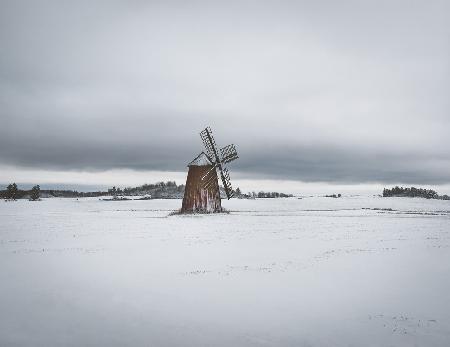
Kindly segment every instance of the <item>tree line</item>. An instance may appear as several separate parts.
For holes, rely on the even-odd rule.
[[[130,196],[135,195],[141,195],[150,194],[154,197],[165,197],[171,195],[176,195],[184,192],[185,185],[177,185],[175,181],[168,181],[166,182],[159,182],[152,184],[145,184],[140,186],[134,187],[127,187],[122,189],[117,187],[113,187],[110,189],[108,189],[108,193],[113,196],[120,195]]]
[[[383,193],[383,197],[420,197],[428,199],[435,199],[450,200],[450,197],[447,195],[440,195],[435,191],[430,189],[426,189],[413,187],[399,187],[397,186],[390,189],[384,188]]]
[[[293,195],[291,194],[287,194],[276,192],[266,192],[260,191],[262,192],[258,192],[257,197],[260,198],[282,198],[293,197]]]
[[[45,189],[41,189],[39,185],[34,186],[32,189],[20,189],[16,183],[12,183],[7,186],[5,190],[0,190],[0,199],[15,200],[27,198],[31,200],[38,200],[42,197],[57,197],[72,198],[95,197],[107,196],[111,195],[116,196],[144,195],[148,194],[155,198],[167,198],[178,197],[184,193],[185,185],[177,185],[175,181],[168,181],[166,182],[159,182],[151,184],[145,184],[141,186],[121,188],[115,186],[109,189],[89,192],[81,192],[74,190]]]
[[[141,185],[142,186],[121,188],[115,186],[104,191],[79,192],[74,190],[42,189],[37,185],[30,190],[19,189],[16,183],[12,183],[8,185],[6,190],[0,190],[0,197],[9,200],[14,200],[28,198],[33,201],[38,200],[42,197],[65,197],[69,198],[90,197],[112,196],[115,197],[119,196],[148,195],[152,198],[182,198],[185,189],[185,185],[177,185],[175,181],[167,181]],[[257,193],[256,192],[242,193],[238,187],[233,193],[235,198],[282,198],[291,197],[294,195],[275,192],[267,192],[261,191]]]
[[[20,190],[17,185],[16,183],[12,183],[7,186],[6,190],[0,191],[0,197],[9,200],[13,201],[27,197],[32,201],[36,201],[40,199],[40,192],[41,194],[40,186],[38,185],[33,186],[31,190]]]
[[[20,189],[16,183],[10,183],[5,190],[0,190],[0,199],[15,200],[27,198],[34,201],[38,200],[42,197],[65,197],[69,198],[80,197],[93,197],[104,196],[108,195],[108,191],[84,192],[80,192],[72,190],[45,189],[41,189],[39,185],[32,186],[32,189]]]
[[[276,192],[267,192],[261,191],[257,193],[255,192],[250,192],[246,194],[241,192],[240,188],[238,188],[232,193],[234,193],[234,197],[239,198],[245,198],[249,199],[260,198],[282,198],[293,197],[293,195],[292,194],[288,194]]]

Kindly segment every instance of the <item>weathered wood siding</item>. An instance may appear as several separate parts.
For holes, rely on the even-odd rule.
[[[214,167],[211,165],[204,165],[202,166],[189,166],[189,168],[181,212],[204,212],[209,213],[220,212],[222,211],[220,194],[216,170],[209,171]],[[202,177],[208,173],[210,171],[209,175],[211,175],[215,178],[212,184],[207,188],[204,187],[204,181],[202,181]]]

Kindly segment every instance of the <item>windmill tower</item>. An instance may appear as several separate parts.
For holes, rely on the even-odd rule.
[[[222,211],[221,203],[220,190],[218,180],[219,175],[228,200],[233,196],[233,192],[228,171],[223,165],[238,158],[236,149],[233,144],[226,146],[219,151],[214,140],[211,129],[207,126],[200,134],[207,152],[202,152],[192,161],[188,165],[188,173],[183,201],[181,211],[183,213],[201,212],[212,213]]]

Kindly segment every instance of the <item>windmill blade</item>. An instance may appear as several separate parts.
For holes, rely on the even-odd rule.
[[[201,177],[201,180],[204,181],[208,180],[212,174],[216,169],[216,165],[212,166],[210,170],[208,171],[207,172],[204,176]]]
[[[204,189],[208,189],[212,186],[217,185],[217,180],[216,176],[212,175],[208,176],[203,182],[203,187]]]
[[[203,187],[205,188],[203,189],[210,189],[212,187],[217,187],[217,179],[211,178],[209,181],[205,182]]]
[[[228,170],[226,168],[222,168],[222,166],[219,166],[220,174],[222,181],[227,197],[227,199],[229,199],[234,195],[233,192],[230,180],[230,178]]]
[[[214,163],[216,163],[220,161],[218,154],[217,147],[210,128],[206,127],[205,129],[200,132],[200,135],[205,147],[208,156],[210,160]]]
[[[201,179],[203,187],[206,189],[210,187],[211,185],[216,184],[217,184],[217,175],[215,174],[216,170],[216,168],[214,165]]]
[[[237,159],[238,157],[237,150],[233,144],[223,147],[219,152],[213,136],[210,127],[207,127],[199,133],[206,149],[206,153],[210,159],[213,165],[212,169],[206,174],[202,178],[205,187],[210,187],[215,181],[210,174],[211,171],[217,169],[220,174],[223,185],[228,199],[230,199],[233,195],[233,190],[231,185],[229,173],[227,169],[223,167],[223,164],[228,163]]]
[[[228,163],[235,160],[239,158],[237,152],[236,148],[235,148],[234,144],[230,144],[220,149],[221,155],[221,163],[223,164]]]

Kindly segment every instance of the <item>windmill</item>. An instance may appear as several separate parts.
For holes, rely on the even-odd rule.
[[[219,176],[228,200],[233,196],[233,190],[231,185],[229,172],[225,165],[238,158],[236,147],[232,144],[223,147],[219,151],[209,126],[200,132],[200,136],[204,144],[206,153],[202,152],[193,160],[188,165],[189,168],[181,212],[222,212],[219,183]]]

